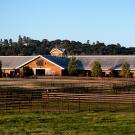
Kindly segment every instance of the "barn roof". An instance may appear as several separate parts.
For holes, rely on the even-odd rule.
[[[122,66],[122,64],[124,64],[126,62],[130,64],[130,69],[133,69],[131,70],[135,69],[135,55],[93,55],[89,56],[74,56],[78,61],[77,63],[78,69],[82,69],[89,70],[92,68],[92,65],[94,61],[98,61],[100,63],[103,70],[112,69],[117,70],[121,70]],[[73,56],[68,56],[69,58]]]
[[[29,62],[30,61],[31,61],[36,58],[38,57],[36,56],[0,56],[0,60],[2,63],[2,68],[5,69],[16,69],[22,65],[23,65]]]
[[[60,57],[48,55],[44,55],[44,59],[45,58],[54,63],[58,65],[64,69],[67,69],[68,66],[69,58],[65,57]]]
[[[2,63],[2,68],[5,69],[19,69],[17,68],[21,67],[26,64],[32,61],[33,60],[34,60],[39,57],[43,57],[44,59],[49,61],[62,69],[63,69],[67,68],[68,64],[68,61],[69,59],[65,57],[58,57],[49,55],[41,56],[42,55],[39,55],[35,56],[0,56],[0,60]]]
[[[77,65],[78,69],[89,70],[92,68],[92,65],[94,61],[99,61],[103,70],[113,69],[116,70],[121,70],[123,64],[126,62],[130,64],[130,68],[131,70],[135,70],[135,55],[96,55],[93,55],[89,56],[74,56],[72,57],[76,57],[77,61]],[[36,56],[0,56],[0,61],[2,61],[2,68],[5,69],[16,69],[34,60],[39,57],[40,55]],[[45,56],[41,56],[42,57],[49,61],[58,66],[62,69],[67,69],[69,60],[72,56],[65,57],[59,57],[48,55],[43,55]]]

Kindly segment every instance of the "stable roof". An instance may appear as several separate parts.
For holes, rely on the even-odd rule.
[[[36,59],[39,57],[41,57],[46,60],[59,67],[59,68],[63,69],[67,68],[68,64],[68,61],[69,59],[65,57],[59,57],[47,55],[43,56],[41,55],[37,55],[39,56],[0,56],[0,60],[2,63],[2,69],[17,69],[23,66]]]
[[[30,62],[34,60],[39,57],[45,58],[44,59],[49,61],[55,65],[61,68],[62,69],[67,69],[68,67],[69,58],[74,57],[76,57],[77,61],[77,68],[80,70],[90,70],[92,67],[93,62],[98,61],[100,63],[103,70],[107,70],[111,69],[116,70],[121,70],[123,64],[127,62],[128,63],[130,64],[130,68],[131,70],[135,70],[135,55],[100,55],[82,56],[74,56],[62,57],[58,57],[49,55],[45,55],[43,56],[40,55],[36,56],[0,56],[0,61],[2,61],[2,69],[17,69]]]
[[[2,63],[2,69],[16,69],[22,65],[26,64],[31,61],[38,57],[39,56],[0,56],[0,60]]]
[[[48,55],[44,55],[43,57],[54,63],[58,65],[64,69],[67,69],[69,60],[69,58],[65,57],[60,57]]]
[[[127,62],[129,65],[130,63],[130,68],[131,70],[135,70],[135,55],[92,55],[90,56],[68,56],[69,58],[74,57],[76,57],[77,61],[78,61],[77,64],[78,69],[83,70],[90,70],[92,67],[93,62],[98,61],[100,63],[103,70],[113,69],[114,70],[121,70],[123,64]]]

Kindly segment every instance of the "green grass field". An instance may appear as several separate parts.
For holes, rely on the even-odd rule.
[[[134,135],[135,133],[135,113],[111,113],[107,112],[91,113],[62,113],[17,113],[9,112],[11,113],[4,112],[6,113],[0,113],[0,135]]]

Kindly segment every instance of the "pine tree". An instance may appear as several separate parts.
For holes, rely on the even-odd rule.
[[[22,35],[19,35],[18,40],[18,44],[21,45],[23,44],[23,40],[21,36]]]
[[[92,71],[92,76],[95,77],[101,77],[102,75],[102,71],[100,63],[97,61],[96,60],[93,64],[92,69],[91,73]]]
[[[9,41],[9,45],[12,45],[13,43],[12,39],[10,37]]]
[[[121,75],[122,77],[126,77],[127,78],[132,77],[132,73],[130,71],[130,64],[128,64],[127,62],[122,65]]]
[[[77,61],[75,57],[71,57],[73,58],[70,58],[70,60],[68,64],[68,74],[73,76],[76,75],[77,75]]]

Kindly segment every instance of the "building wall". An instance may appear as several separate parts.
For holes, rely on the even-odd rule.
[[[16,71],[12,69],[3,69],[2,72],[6,74],[11,74],[9,73]]]
[[[37,58],[36,60],[34,60],[31,62],[25,65],[26,66],[28,66],[33,69],[34,73],[36,73],[36,69],[45,69],[45,74],[48,75],[52,75],[61,76],[62,75],[62,71],[59,67],[52,63],[46,60],[45,60],[41,57]],[[20,68],[20,72],[24,71],[23,70],[23,68],[24,66]]]
[[[102,71],[106,74],[103,75],[107,76],[111,76],[112,72],[111,70],[104,70]]]
[[[131,70],[131,72],[135,78],[135,70]]]
[[[60,76],[62,75],[62,69],[61,69],[55,65],[50,62],[46,61],[46,65],[45,66],[47,69],[52,71],[52,73],[53,71],[55,75]]]

